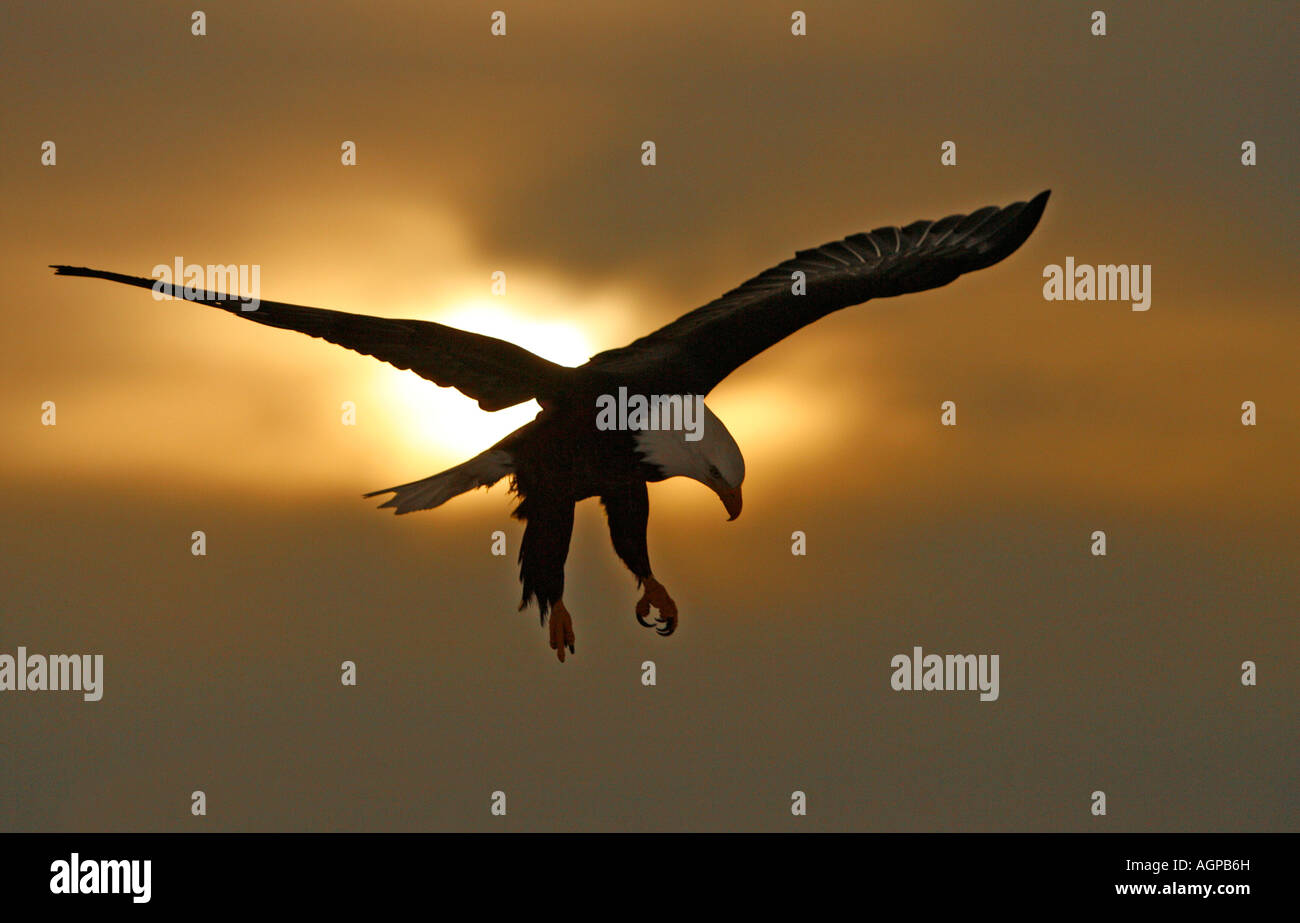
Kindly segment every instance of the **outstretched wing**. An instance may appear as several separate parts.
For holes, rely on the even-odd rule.
[[[215,307],[263,325],[301,332],[382,360],[400,369],[408,369],[441,386],[453,387],[475,400],[485,411],[495,411],[535,398],[542,400],[562,392],[573,370],[544,359],[513,343],[428,321],[383,318],[263,300],[256,310],[247,311],[240,299],[216,292],[198,291],[197,296],[184,299]],[[183,285],[159,284],[156,280],[79,267],[55,265],[56,274],[96,278],[153,289],[157,284],[159,293],[185,298]]]
[[[965,273],[988,267],[1015,252],[1037,225],[1051,190],[1000,209],[990,206],[966,215],[953,215],[937,221],[918,221],[903,228],[884,227],[799,253],[713,301],[625,347],[596,354],[584,369],[667,383],[684,393],[706,394],[741,364],[803,327],[835,311],[876,298],[893,296],[943,286]],[[797,273],[803,273],[804,294],[796,294]]]

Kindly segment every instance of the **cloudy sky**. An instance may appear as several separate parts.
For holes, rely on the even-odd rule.
[[[64,694],[0,693],[0,829],[612,829],[1113,830],[1295,829],[1296,623],[1300,433],[1294,281],[1296,21],[1284,4],[1111,3],[1105,37],[1090,34],[1090,5],[1014,3],[806,4],[808,35],[790,35],[791,5],[493,3],[206,3],[207,36],[191,36],[189,8],[10,2],[0,21],[2,303],[0,651],[103,652],[106,695],[94,705]],[[580,506],[565,592],[578,638],[576,657],[558,666],[533,613],[515,613],[517,527],[503,487],[407,518],[374,511],[362,492],[436,473],[529,420],[535,406],[484,415],[466,397],[324,343],[98,281],[53,277],[46,264],[69,263],[140,275],[171,261],[259,264],[263,298],[383,315],[428,318],[504,337],[568,365],[649,331],[803,248],[871,228],[1054,193],[1039,229],[1009,261],[940,290],[854,308],[822,321],[742,368],[709,398],[747,454],[746,513],[733,524],[699,484],[652,486],[651,561],[681,607],[682,627],[667,641],[635,625],[633,581],[614,556],[595,502]],[[999,653],[1001,698],[891,691],[889,658],[918,644],[928,652]],[[1152,265],[1152,306],[1043,300],[1043,268],[1065,261]],[[508,792],[508,817],[488,815],[491,791]],[[209,816],[190,817],[192,790],[208,792]],[[1240,685],[1241,661],[1259,663],[1259,686]],[[358,663],[358,686],[340,686],[340,661]],[[809,816],[790,816],[793,790],[808,792]],[[1089,815],[1092,791],[1107,791],[1108,817]],[[509,535],[509,557],[489,554],[494,529]],[[491,10],[507,11],[507,36],[489,34]],[[940,403],[957,403],[957,427],[939,426]],[[189,554],[194,529],[208,534],[207,557]],[[1088,553],[1096,529],[1108,534],[1106,558]],[[658,686],[640,685],[644,660],[658,665]],[[341,402],[357,404],[357,426],[340,425]],[[790,554],[792,531],[807,533],[807,556]],[[1258,166],[1241,165],[1243,141],[1256,142]],[[940,144],[952,140],[959,164],[940,165]],[[1258,426],[1240,425],[1245,400],[1257,404]],[[57,426],[40,425],[44,401],[56,402]],[[57,143],[57,165],[40,164],[45,140]],[[644,140],[657,144],[657,165],[641,165]]]

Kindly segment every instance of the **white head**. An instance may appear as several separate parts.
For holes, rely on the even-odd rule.
[[[733,521],[739,516],[742,506],[741,485],[745,476],[744,460],[737,443],[718,417],[701,401],[704,415],[698,438],[693,441],[687,438],[690,433],[681,429],[661,429],[640,431],[635,434],[638,450],[645,461],[656,466],[665,477],[685,476],[698,481],[716,492]]]

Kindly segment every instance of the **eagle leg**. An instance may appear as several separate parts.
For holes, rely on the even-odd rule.
[[[575,653],[574,646],[575,638],[571,617],[561,600],[556,600],[551,607],[549,617],[550,647],[556,651],[559,661],[564,663],[566,656],[565,652],[566,646],[569,653]]]
[[[644,588],[644,593],[634,608],[638,623],[647,628],[655,628],[660,635],[667,636],[673,633],[677,624],[677,607],[663,586],[651,574],[646,538],[649,507],[646,481],[638,480],[619,490],[612,490],[602,494],[601,501],[605,508],[611,536],[616,552]],[[648,619],[652,605],[660,614],[653,620]]]
[[[637,621],[645,627],[655,628],[658,634],[667,637],[675,631],[678,621],[677,607],[663,585],[652,576],[647,576],[644,580],[644,593],[637,603],[635,609]],[[647,619],[652,606],[660,612],[653,622]]]

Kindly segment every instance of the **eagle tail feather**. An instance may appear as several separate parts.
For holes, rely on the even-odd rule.
[[[365,499],[389,493],[394,495],[378,508],[393,508],[398,515],[416,511],[436,508],[454,497],[480,487],[490,487],[503,477],[513,472],[513,460],[509,453],[499,449],[490,449],[459,465],[435,475],[402,485],[378,490],[364,494]]]

